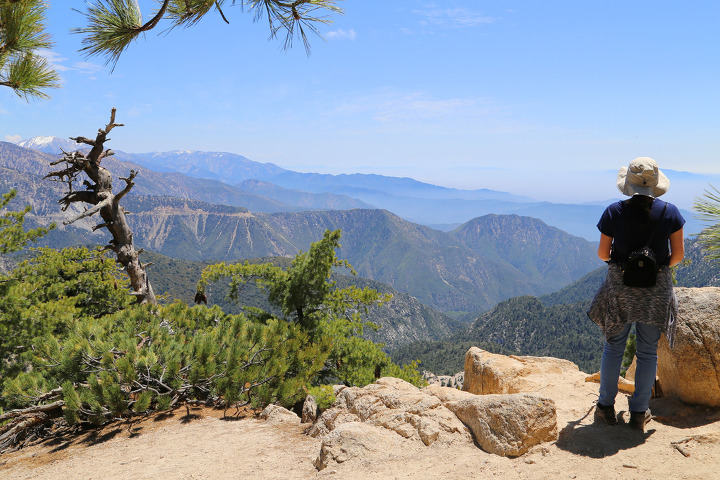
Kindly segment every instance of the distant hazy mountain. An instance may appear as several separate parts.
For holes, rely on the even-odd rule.
[[[611,201],[570,204],[539,202],[530,198],[488,189],[464,190],[436,186],[411,179],[369,174],[337,174],[301,173],[283,169],[273,164],[255,162],[239,155],[205,152],[165,152],[167,153],[133,154],[130,158],[135,162],[154,169],[153,165],[205,178],[213,178],[234,184],[253,179],[262,181],[253,185],[252,193],[287,203],[291,201],[289,196],[280,196],[278,186],[288,190],[341,195],[359,200],[364,204],[388,210],[409,221],[448,230],[473,218],[489,214],[512,214],[537,218],[550,225],[577,236],[596,241],[599,235],[595,225],[604,209]],[[677,181],[673,186],[674,191],[702,193],[704,177],[683,172],[672,172]],[[687,221],[686,232],[690,234],[699,232],[702,227],[690,211],[682,210]]]
[[[155,152],[134,154],[122,152],[116,153],[119,159],[138,164],[157,171],[182,173],[192,177],[217,180],[230,185],[234,185],[248,179],[266,180],[288,171],[271,163],[261,163],[252,161],[243,156],[229,153],[219,152],[187,151],[172,151],[170,152]]]
[[[137,154],[116,152],[116,159],[164,172],[176,172],[197,178],[222,182],[231,187],[250,180],[260,181],[239,186],[236,191],[267,199],[261,201],[230,195],[207,198],[208,195],[185,196],[215,203],[225,203],[245,207],[257,212],[293,211],[304,209],[366,208],[370,206],[388,210],[407,220],[445,230],[449,230],[473,218],[489,214],[512,214],[537,218],[550,225],[577,236],[596,241],[599,236],[595,225],[607,203],[560,204],[535,201],[529,198],[487,189],[473,190],[462,190],[436,186],[411,179],[367,174],[337,175],[293,172],[269,163],[254,162],[240,155],[220,152],[175,151]],[[673,186],[673,192],[694,192],[699,196],[705,186],[704,177],[684,172],[672,172],[677,181]],[[699,232],[703,227],[689,211],[681,210],[687,222],[685,230],[688,235]],[[333,194],[329,198],[307,194]],[[43,136],[45,140],[34,142],[40,146],[48,141]],[[707,177],[708,182],[720,177]],[[162,193],[182,197],[176,193]]]
[[[298,192],[275,192],[275,195],[264,195],[250,185],[245,188],[239,188],[217,180],[196,178],[173,172],[160,172],[149,169],[137,164],[122,160],[132,158],[118,151],[115,155],[103,159],[103,165],[112,173],[116,183],[132,169],[139,173],[135,180],[136,185],[130,195],[144,195],[167,196],[200,200],[210,203],[244,207],[256,212],[299,211],[309,209],[337,209],[370,207],[368,205],[353,198],[331,194],[307,194],[303,195]],[[50,171],[50,162],[56,159],[55,155],[44,153],[40,148],[28,149],[6,142],[0,142],[0,166],[24,172],[43,176]],[[36,137],[27,142],[37,146],[45,145],[38,138],[60,140],[55,137]],[[284,203],[281,198],[285,198],[295,203]]]
[[[296,189],[287,189],[265,181],[252,179],[254,180],[246,180],[236,185],[236,188],[242,191],[269,198],[287,205],[308,209],[339,209],[341,210],[355,208],[375,208],[374,206],[346,195],[327,193],[313,193]]]

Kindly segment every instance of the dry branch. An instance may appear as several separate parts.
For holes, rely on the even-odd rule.
[[[67,184],[67,192],[59,202],[64,212],[72,203],[91,204],[92,206],[76,217],[62,223],[68,225],[99,213],[103,221],[92,229],[106,228],[113,237],[105,248],[116,252],[118,263],[123,266],[130,279],[133,294],[139,303],[155,304],[156,300],[143,265],[138,261],[138,254],[133,243],[133,233],[126,221],[126,212],[118,203],[132,189],[137,172],[132,169],[129,176],[120,178],[125,182],[125,186],[118,194],[113,194],[111,173],[101,165],[101,160],[114,154],[110,149],[104,149],[105,142],[109,140],[107,136],[113,128],[124,125],[115,122],[116,109],[112,108],[110,121],[103,129],[99,129],[95,140],[80,136],[70,138],[76,142],[92,147],[88,154],[78,151],[70,153],[64,151],[62,161],[50,163],[55,166],[64,163],[64,168],[48,173],[45,178],[56,179]],[[83,172],[91,181],[83,180],[82,184],[86,190],[75,191],[74,186]]]
[[[0,415],[0,422],[13,418],[33,414],[50,411],[62,408],[64,405],[64,401],[60,400],[51,404],[34,406],[23,409],[15,409]]]

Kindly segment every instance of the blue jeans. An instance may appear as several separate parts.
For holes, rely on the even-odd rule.
[[[637,360],[635,378],[635,392],[629,400],[629,411],[634,412],[645,412],[649,407],[649,402],[656,376],[657,364],[657,345],[661,334],[660,329],[656,326],[636,322],[636,340],[637,344],[636,355]],[[629,322],[620,333],[613,337],[606,340],[602,357],[600,386],[598,403],[605,406],[615,405],[615,398],[618,392],[618,381],[621,369],[622,360],[631,326]]]

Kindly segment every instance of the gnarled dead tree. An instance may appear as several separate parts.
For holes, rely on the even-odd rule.
[[[154,293],[147,276],[145,267],[139,260],[139,254],[143,252],[135,250],[133,242],[133,233],[127,223],[125,216],[128,212],[118,203],[134,186],[133,180],[138,173],[132,169],[128,177],[121,177],[126,186],[117,194],[113,194],[111,173],[101,165],[101,160],[114,154],[110,149],[104,150],[105,142],[111,140],[106,137],[113,128],[124,125],[115,123],[116,108],[112,108],[110,121],[104,129],[99,129],[95,140],[82,137],[71,138],[77,143],[92,147],[88,154],[77,151],[70,153],[63,151],[64,157],[50,165],[64,165],[62,170],[52,171],[44,177],[68,184],[68,192],[58,203],[63,205],[62,210],[66,211],[71,204],[78,202],[93,205],[75,218],[63,223],[67,225],[79,220],[99,213],[103,222],[93,227],[93,231],[105,227],[113,237],[105,248],[113,251],[129,276],[134,295],[139,303],[147,303],[156,304]],[[82,184],[86,190],[74,190],[74,185],[81,180],[82,172],[91,180],[84,179]]]

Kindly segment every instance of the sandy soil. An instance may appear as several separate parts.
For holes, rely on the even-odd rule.
[[[321,441],[303,434],[303,425],[273,424],[247,416],[234,420],[222,420],[222,412],[205,409],[195,409],[191,418],[186,418],[184,409],[166,417],[145,420],[129,429],[125,424],[78,435],[49,439],[39,444],[0,456],[0,479],[70,479],[74,480],[107,479],[167,479],[182,480],[251,478],[256,479],[409,479],[496,478],[526,480],[555,479],[720,480],[720,410],[687,406],[670,399],[654,399],[651,405],[655,418],[644,433],[631,430],[624,423],[613,427],[592,424],[592,405],[596,397],[597,385],[583,382],[579,377],[561,385],[549,385],[539,393],[554,399],[557,405],[560,436],[556,442],[540,445],[522,457],[511,459],[485,453],[477,448],[427,447],[409,440],[403,449],[332,465],[318,472],[312,464],[320,450]],[[625,399],[618,398],[617,409],[626,405]],[[623,420],[627,421],[628,413],[623,411]]]

